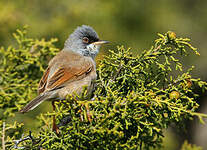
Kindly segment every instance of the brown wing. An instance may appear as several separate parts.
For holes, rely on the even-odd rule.
[[[89,62],[87,62],[73,66],[73,67],[64,66],[58,69],[55,73],[48,81],[47,89],[52,89],[61,87],[66,82],[68,82],[81,79],[85,77],[88,73],[90,73],[93,67],[93,64],[88,61]]]
[[[56,62],[58,63],[58,61],[56,61],[52,60],[52,64],[51,62],[50,64],[39,83],[39,94],[45,91],[46,90],[52,90],[64,86],[64,83],[68,82],[72,82],[72,81],[81,79],[83,78],[94,69],[94,67],[93,62],[89,59],[82,57],[75,57],[77,58],[70,61],[70,59],[64,57],[63,59],[59,59],[62,61],[60,66],[54,71],[53,75],[49,76],[51,70],[55,70],[51,67],[56,65],[55,61]]]

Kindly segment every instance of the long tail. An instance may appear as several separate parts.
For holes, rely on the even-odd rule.
[[[32,110],[39,105],[45,100],[49,98],[49,94],[47,93],[43,93],[45,94],[42,94],[38,96],[29,102],[24,108],[20,110],[21,113],[25,113],[31,110]]]

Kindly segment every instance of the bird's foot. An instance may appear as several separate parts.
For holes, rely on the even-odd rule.
[[[88,103],[85,104],[86,112],[87,119],[91,124],[92,120],[92,116],[90,112],[89,105],[88,107]]]
[[[82,103],[82,109],[81,109],[77,112],[80,113],[80,120],[83,122],[85,120],[86,120],[91,123],[92,121],[92,115],[91,115],[88,103],[84,103],[83,105]],[[82,115],[81,113],[82,111],[83,113]]]
[[[58,136],[60,132],[59,133],[59,129],[57,125],[55,125],[57,124],[53,122],[53,128],[52,129]]]

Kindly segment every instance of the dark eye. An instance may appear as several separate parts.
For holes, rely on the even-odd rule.
[[[83,43],[89,44],[87,43],[89,43],[89,39],[86,37],[83,38]]]

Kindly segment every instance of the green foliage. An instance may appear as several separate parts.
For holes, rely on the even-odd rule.
[[[17,30],[17,32],[13,35],[17,42],[17,46],[10,46],[6,49],[3,47],[1,47],[0,52],[0,85],[0,128],[2,131],[2,124],[10,117],[14,117],[16,112],[21,108],[36,95],[37,91],[37,85],[42,74],[47,65],[47,60],[55,55],[57,51],[53,44],[58,39],[52,39],[49,41],[35,39],[31,39],[26,37],[26,27],[24,27],[23,31]],[[10,125],[6,123],[6,135],[9,135],[7,142],[11,144],[11,140],[13,140],[21,137],[22,131],[22,124],[15,123]]]
[[[202,148],[195,145],[192,145],[187,142],[188,141],[185,141],[182,146],[181,150],[202,150]]]
[[[14,112],[18,110],[27,102],[33,97],[36,92],[36,88],[40,78],[43,72],[47,65],[47,59],[53,57],[57,51],[57,50],[53,45],[54,42],[58,40],[52,39],[49,41],[45,41],[44,39],[40,40],[36,40],[25,37],[26,31],[26,26],[23,31],[18,30],[14,35],[18,45],[15,47],[10,46],[6,49],[2,47],[0,50],[1,51],[0,56],[0,75],[1,73],[0,82],[0,107],[3,112],[3,116],[1,116],[1,119],[5,119],[8,117],[14,116]]]
[[[140,55],[133,56],[130,49],[127,49],[122,46],[117,48],[117,50],[110,50],[110,55],[105,57],[97,67],[98,78],[96,82],[97,86],[94,93],[95,97],[93,100],[87,98],[85,92],[80,96],[73,97],[69,95],[67,99],[56,103],[56,112],[42,114],[38,117],[41,124],[40,129],[38,133],[33,133],[25,140],[18,144],[11,146],[10,142],[14,139],[14,134],[8,135],[8,141],[6,141],[6,146],[11,149],[17,146],[27,149],[39,149],[40,147],[44,149],[142,149],[146,149],[158,147],[162,146],[163,130],[173,123],[178,124],[187,119],[193,119],[193,116],[197,116],[200,120],[207,115],[195,112],[199,106],[196,99],[197,95],[194,91],[194,87],[198,87],[207,90],[207,83],[198,79],[194,79],[190,74],[191,68],[187,70],[183,68],[180,60],[192,50],[195,54],[199,54],[195,48],[191,46],[189,39],[183,38],[177,38],[173,32],[169,32],[165,34],[158,34],[159,38],[155,42],[151,49],[143,51]],[[6,121],[7,116],[14,116],[14,112],[18,110],[34,96],[38,81],[49,57],[53,57],[57,50],[52,43],[57,41],[53,39],[49,41],[29,39],[25,37],[26,31],[19,31],[14,35],[17,40],[18,44],[17,48],[11,47],[7,49],[1,48],[1,71],[0,98],[0,104],[3,114],[1,120]],[[66,117],[70,117],[71,121],[60,127],[59,134],[54,133],[51,128],[53,115],[56,115],[57,123],[61,125]],[[17,129],[20,131],[16,137],[21,137],[21,126]],[[91,119],[87,116],[91,115]]]

